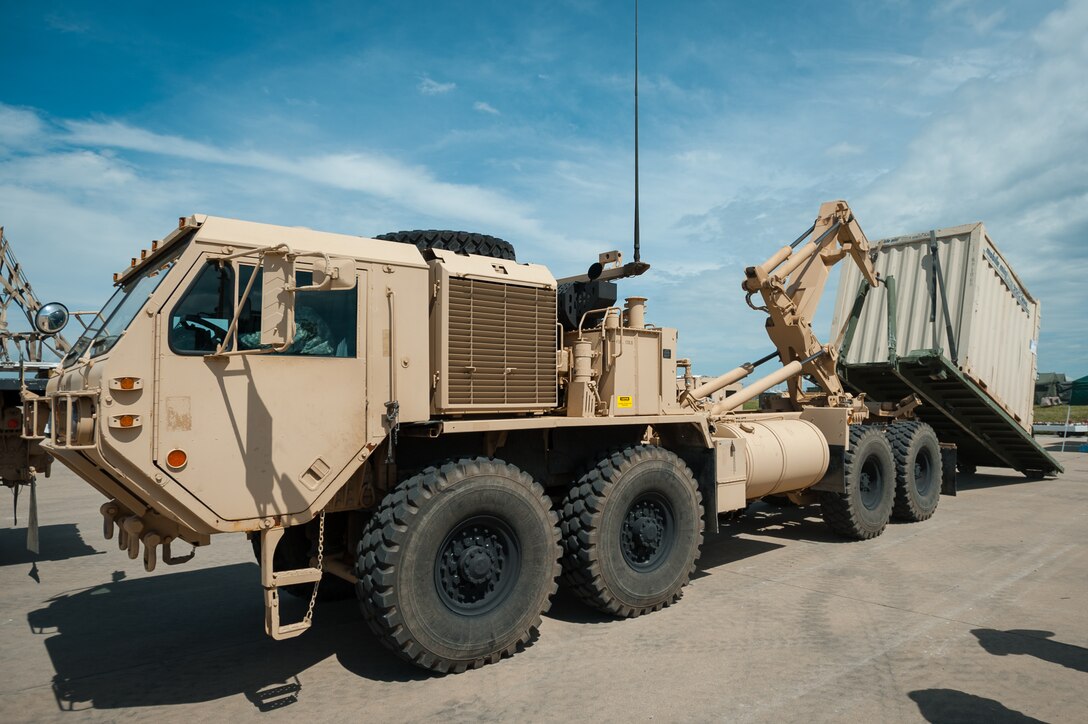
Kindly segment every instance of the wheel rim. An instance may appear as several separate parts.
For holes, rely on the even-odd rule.
[[[461,523],[448,534],[439,549],[435,561],[435,584],[440,600],[454,613],[465,616],[481,615],[494,609],[507,599],[518,577],[521,561],[520,549],[516,535],[504,521],[491,516],[476,516]]]
[[[648,572],[656,569],[664,563],[673,545],[676,535],[673,513],[669,502],[659,493],[646,493],[635,500],[625,514],[621,531],[620,549],[626,563],[633,569],[640,572]]]
[[[928,450],[921,450],[915,460],[914,467],[914,477],[918,493],[923,496],[927,494],[933,486],[936,468]]]
[[[862,504],[869,510],[874,510],[879,507],[883,498],[884,488],[884,476],[882,468],[876,456],[869,456],[862,467],[859,484]]]

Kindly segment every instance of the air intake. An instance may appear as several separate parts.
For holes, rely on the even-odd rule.
[[[556,351],[557,347],[556,292],[554,280],[538,267],[491,259],[464,256],[434,260],[439,299],[433,310],[436,358],[435,413],[459,412],[496,413],[552,409],[557,405]],[[477,273],[455,276],[450,266],[460,267],[467,264],[482,267]]]

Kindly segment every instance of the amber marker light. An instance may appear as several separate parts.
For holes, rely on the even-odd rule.
[[[133,426],[135,422],[135,417],[132,415],[121,415],[118,419],[118,423],[120,427],[125,428],[129,428]]]
[[[171,468],[176,470],[184,467],[187,461],[187,455],[183,450],[177,449],[173,449],[168,454],[166,459],[167,465]]]
[[[119,379],[119,385],[120,389],[125,390],[130,390],[134,389],[135,385],[135,379],[131,377],[123,377]]]

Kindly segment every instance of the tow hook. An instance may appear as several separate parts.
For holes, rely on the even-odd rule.
[[[195,547],[189,554],[176,557],[172,555],[171,545],[175,538],[147,526],[145,520],[139,516],[123,511],[115,499],[104,504],[99,508],[103,516],[103,533],[106,540],[112,539],[116,529],[119,549],[127,552],[130,559],[139,558],[142,543],[144,568],[148,572],[154,571],[159,560],[168,565],[175,565],[187,562],[195,557]],[[161,546],[161,557],[156,551]]]

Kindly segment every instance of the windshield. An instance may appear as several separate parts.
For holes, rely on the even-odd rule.
[[[149,297],[176,262],[186,245],[181,244],[156,264],[150,266],[116,291],[64,358],[62,365],[67,367],[87,354],[92,358],[105,354],[116,344]]]

